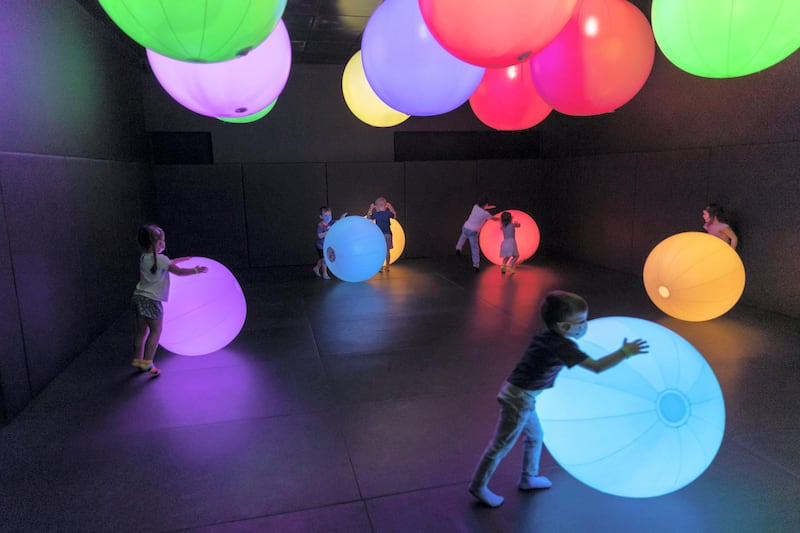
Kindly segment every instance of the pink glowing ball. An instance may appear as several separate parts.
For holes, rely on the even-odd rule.
[[[447,113],[466,102],[480,82],[484,69],[464,62],[447,52],[430,33],[422,17],[418,3],[414,0],[386,0],[380,4],[370,16],[362,37],[362,61],[365,74],[370,86],[381,101],[391,108],[404,114],[418,116],[429,116]]]
[[[264,109],[275,101],[286,85],[291,67],[291,43],[284,22],[280,20],[272,33],[258,46],[243,57],[216,63],[196,63],[179,61],[159,54],[148,49],[147,54],[151,68],[162,87],[183,106],[199,114],[217,118],[237,118],[252,115]]]
[[[488,126],[498,130],[524,130],[542,122],[552,112],[552,107],[541,98],[532,79],[531,71],[528,62],[502,68],[487,68],[481,82],[469,100],[472,109],[478,119]]]
[[[626,0],[582,0],[567,24],[557,37],[531,60],[533,79],[543,99],[559,112],[569,115],[585,116],[611,112],[628,102],[639,92],[650,74],[655,56],[655,43],[652,31],[646,18],[640,10]]]
[[[524,262],[534,255],[540,244],[540,234],[539,227],[531,216],[521,210],[506,210],[512,214],[512,221],[520,222],[520,227],[516,228],[515,237],[519,254],[518,263]],[[500,220],[489,219],[483,226],[479,235],[479,245],[484,256],[493,263],[498,265],[502,265],[502,257],[500,253],[501,244],[503,240],[503,234]],[[499,217],[503,211],[497,211]]]
[[[556,36],[565,25],[575,8],[576,0],[419,0],[422,15],[430,31],[441,45],[453,55],[465,61],[476,65],[493,68],[505,67],[523,62],[540,50]]]
[[[242,289],[233,274],[222,264],[209,258],[194,257],[182,265],[186,267],[203,266],[209,268],[207,273],[185,276],[171,276],[169,300],[163,303],[164,311],[163,330],[160,340],[161,346],[174,353],[189,356],[204,355],[222,349],[232,341],[242,329],[247,311],[246,301]]]

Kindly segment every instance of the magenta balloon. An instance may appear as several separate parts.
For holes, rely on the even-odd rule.
[[[552,42],[530,60],[533,78],[540,95],[557,111],[570,115],[591,115],[610,112],[622,106],[635,96],[644,84],[652,68],[655,52],[655,43],[652,31],[646,18],[640,10],[626,0],[581,0],[567,25]]]
[[[166,57],[148,49],[147,53],[150,65],[161,86],[181,105],[199,114],[219,118],[235,118],[251,115],[265,108],[279,96],[287,82],[291,65],[291,44],[284,22],[280,19],[275,30],[257,47],[243,57],[216,63],[201,63],[185,62]]]
[[[370,86],[378,97],[388,106],[405,114],[419,116],[430,116],[446,113],[465,103],[480,82],[484,69],[467,63],[456,58],[439,45],[426,27],[417,0],[386,0],[377,7],[369,19],[362,38],[362,59],[364,71]]]
[[[481,82],[469,100],[472,110],[480,121],[496,130],[521,130],[533,127],[545,119],[552,112],[552,107],[544,101],[538,93],[532,79],[530,65],[526,62],[503,68],[487,68]]]

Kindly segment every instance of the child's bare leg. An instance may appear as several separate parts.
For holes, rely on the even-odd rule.
[[[149,329],[145,317],[137,314],[135,321],[135,330],[133,352],[133,363],[136,367],[144,357],[144,348]]]

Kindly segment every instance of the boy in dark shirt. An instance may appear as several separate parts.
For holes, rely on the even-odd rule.
[[[485,450],[469,486],[470,493],[480,501],[491,507],[498,507],[505,499],[488,489],[488,482],[501,461],[514,445],[520,435],[524,433],[524,455],[519,490],[525,490],[549,488],[553,485],[547,477],[538,475],[539,465],[543,442],[543,433],[535,408],[535,398],[544,390],[552,387],[561,368],[578,365],[598,373],[613,367],[628,357],[641,353],[647,353],[648,344],[640,339],[629,343],[625,338],[620,349],[606,356],[596,360],[583,353],[572,340],[583,336],[587,327],[588,305],[584,299],[576,294],[563,291],[554,291],[547,294],[541,306],[541,317],[548,328],[534,336],[524,354],[502,387],[497,397],[500,407],[500,414],[494,436]]]

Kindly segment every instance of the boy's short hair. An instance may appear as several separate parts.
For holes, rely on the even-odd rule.
[[[325,212],[330,211],[330,208],[327,206],[321,206],[320,209],[320,215],[324,214]]]
[[[572,314],[588,310],[588,304],[582,297],[574,293],[560,290],[556,290],[548,293],[543,300],[541,307],[541,316],[548,328],[553,329],[557,323],[563,321]]]

